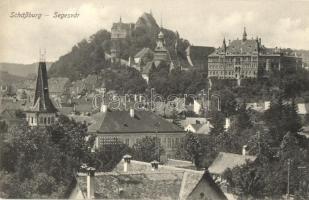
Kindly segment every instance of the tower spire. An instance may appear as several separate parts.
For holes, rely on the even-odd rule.
[[[225,53],[226,51],[226,47],[227,49],[226,42],[225,37],[224,37],[222,45],[222,47],[224,51]]]
[[[244,26],[243,39],[243,41],[246,41],[247,39],[246,27]]]

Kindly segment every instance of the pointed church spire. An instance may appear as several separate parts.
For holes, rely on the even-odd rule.
[[[246,27],[244,27],[243,37],[243,41],[246,41],[247,39]]]
[[[122,17],[120,15],[120,21],[118,22],[122,23]]]
[[[227,49],[226,42],[225,37],[224,37],[222,45],[222,47],[224,51],[225,53],[226,51],[226,47]]]
[[[46,67],[45,57],[45,53],[44,53],[40,55],[40,60],[38,68],[38,73],[36,83],[35,93],[33,105],[33,111],[42,112],[56,112],[57,110],[52,103],[49,97],[48,82],[47,72]]]

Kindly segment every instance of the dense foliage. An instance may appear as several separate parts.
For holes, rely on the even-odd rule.
[[[162,62],[156,67],[153,66],[150,72],[149,79],[149,87],[154,88],[157,93],[166,97],[169,95],[188,94],[197,94],[201,90],[207,87],[207,76],[206,71],[203,70],[181,71],[177,69],[173,69],[170,73],[170,66],[166,63]]]
[[[110,33],[105,30],[100,30],[95,34],[91,36],[89,40],[84,39],[72,48],[71,52],[70,52],[65,55],[60,57],[59,60],[53,63],[49,71],[49,75],[51,76],[63,77],[67,77],[73,80],[84,78],[88,75],[94,73],[98,72],[102,69],[104,69],[110,66],[109,61],[105,59],[105,53],[110,47]]]
[[[298,199],[306,199],[308,195],[309,178],[305,168],[309,166],[309,140],[303,136],[298,134],[301,131],[302,123],[297,113],[294,101],[283,103],[282,99],[282,95],[274,97],[270,107],[262,116],[256,117],[257,114],[250,110],[246,110],[244,106],[239,106],[231,117],[231,125],[229,129],[224,131],[222,122],[224,119],[221,112],[215,112],[211,113],[213,123],[214,127],[209,135],[196,135],[189,133],[182,144],[178,149],[178,154],[179,158],[193,161],[197,167],[208,167],[220,151],[241,154],[242,146],[247,145],[250,154],[257,155],[256,161],[232,169],[228,169],[223,175],[234,193],[245,199],[251,198],[255,199],[269,197],[278,198],[285,194],[287,190],[287,172],[289,167],[290,173],[290,193],[295,195]]]
[[[86,133],[86,126],[82,124],[72,121],[62,115],[55,126],[47,129],[39,127],[30,128],[25,124],[10,129],[8,135],[5,140],[1,140],[0,151],[0,189],[2,198],[65,198],[69,189],[74,180],[74,171],[78,170],[83,160],[87,158],[89,143],[85,141]]]

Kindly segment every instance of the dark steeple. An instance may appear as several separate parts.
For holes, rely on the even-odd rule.
[[[35,92],[34,101],[32,109],[32,111],[41,112],[53,113],[57,112],[57,110],[52,103],[49,97],[48,84],[48,80],[46,66],[46,62],[41,60],[39,63],[38,72],[36,83],[36,87]]]
[[[226,47],[227,49],[225,37],[223,40],[222,48],[225,53],[226,51]]]
[[[247,39],[246,27],[244,27],[243,38],[242,40],[244,41],[248,40]]]

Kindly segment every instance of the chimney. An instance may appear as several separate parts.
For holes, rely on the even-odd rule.
[[[230,125],[230,118],[225,118],[225,123],[224,127],[226,131],[229,129]]]
[[[142,102],[142,95],[140,93],[139,98],[139,102]]]
[[[150,163],[152,167],[152,171],[158,170],[159,162],[156,160],[155,160]]]
[[[244,145],[242,149],[242,155],[244,156],[248,155],[247,148],[248,148],[247,145]]]
[[[137,94],[134,94],[134,102],[137,102]]]
[[[127,172],[128,170],[128,169],[132,156],[131,156],[127,154],[123,157],[124,163],[124,172]]]
[[[132,108],[130,108],[130,117],[134,118],[135,113],[134,115],[134,109]]]
[[[107,111],[107,105],[103,104],[102,103],[100,110],[103,114],[104,113]]]
[[[87,199],[94,199],[95,187],[95,168],[91,167],[88,167],[87,170]]]

